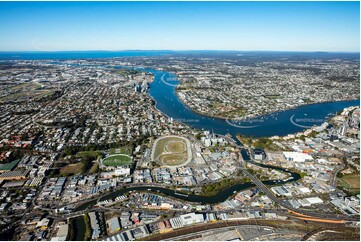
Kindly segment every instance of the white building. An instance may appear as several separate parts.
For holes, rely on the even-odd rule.
[[[323,202],[323,200],[321,198],[317,197],[308,197],[310,198],[305,198],[311,205],[316,204],[322,204]]]
[[[169,220],[172,227],[173,228],[178,228],[190,225],[197,223],[202,223],[204,222],[204,218],[202,214],[189,213],[187,214],[181,215],[178,217],[173,218]]]
[[[183,220],[179,217],[174,217],[176,218],[171,218],[169,221],[173,229],[174,228],[179,228],[184,226]]]
[[[56,235],[56,236],[51,238],[51,241],[66,241],[67,235],[68,235],[69,225],[67,224],[61,224],[63,225],[59,225],[58,231]]]
[[[313,157],[308,154],[299,152],[283,152],[284,157],[287,161],[302,162],[312,161],[313,159]]]
[[[114,170],[116,176],[126,176],[130,175],[130,168],[118,168]]]
[[[189,214],[180,215],[180,218],[184,221],[182,222],[186,225],[190,225],[196,223],[202,223],[204,222],[204,218],[202,214],[188,213]]]
[[[104,172],[101,173],[101,178],[110,178],[118,176],[129,176],[130,174],[130,168],[118,168],[114,170],[115,171]]]

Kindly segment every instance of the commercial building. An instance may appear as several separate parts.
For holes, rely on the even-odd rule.
[[[27,174],[28,174],[28,171],[9,171],[2,173],[0,176],[0,180],[16,180],[25,179]]]
[[[254,149],[253,151],[253,155],[255,160],[262,160],[266,158],[266,155],[264,151],[260,149]]]
[[[120,230],[121,228],[119,221],[119,218],[117,217],[115,217],[109,220],[108,221],[109,229],[111,233],[113,233]]]
[[[0,172],[12,171],[17,165],[18,164],[20,160],[18,159],[16,160],[15,160],[11,162],[3,164],[0,165]]]
[[[90,223],[92,231],[92,239],[95,240],[99,238],[101,233],[101,230],[99,224],[98,217],[96,212],[92,212],[88,214],[90,219]]]
[[[68,233],[69,229],[69,225],[67,224],[60,224],[58,228],[58,230],[56,234],[56,236],[51,238],[51,241],[66,241],[66,240]]]
[[[204,216],[201,214],[189,213],[187,214],[181,215],[178,217],[173,218],[169,220],[173,228],[179,228],[184,226],[191,225],[197,223],[202,223],[206,220],[204,220]]]
[[[308,154],[299,152],[283,152],[284,158],[288,161],[301,162],[305,162],[312,161],[313,159],[313,157]]]

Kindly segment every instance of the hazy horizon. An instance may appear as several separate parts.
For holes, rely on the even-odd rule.
[[[114,50],[91,49],[87,50],[0,50],[0,53],[13,52],[26,52],[41,53],[64,52],[142,52],[140,51],[149,52],[158,52],[156,51],[163,52],[286,52],[313,53],[353,53],[358,54],[360,53],[359,49],[358,51],[344,51],[330,50],[332,51],[324,50],[318,50],[320,51],[314,50],[311,51],[307,50],[232,50],[210,49],[187,49],[183,50],[169,49],[124,49]]]

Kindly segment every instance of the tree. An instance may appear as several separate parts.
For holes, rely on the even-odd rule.
[[[199,131],[196,135],[195,133],[195,137],[197,140],[201,140],[201,134]]]
[[[85,241],[89,241],[91,238],[91,230],[90,219],[88,214],[84,214],[85,231],[84,240]]]
[[[305,172],[301,172],[300,174],[301,178],[303,178],[308,174]]]

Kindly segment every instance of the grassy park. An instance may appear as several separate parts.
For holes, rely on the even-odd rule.
[[[101,156],[102,155],[102,151],[98,150],[96,151],[82,151],[77,153],[76,156],[78,158],[87,157],[91,157],[96,158]]]
[[[339,178],[339,185],[343,188],[351,192],[359,192],[360,188],[360,175],[356,174],[352,174],[348,175],[345,175],[341,177],[343,178]]]
[[[60,169],[60,173],[62,176],[66,176],[74,174],[79,174],[83,173],[85,169],[85,165],[81,162],[77,162],[79,163],[71,164],[67,165],[63,167]]]
[[[42,85],[38,83],[34,82],[28,82],[30,83],[25,83],[14,86],[9,88],[9,89],[12,93],[6,96],[1,97],[0,100],[1,102],[16,101],[20,101],[32,99],[39,99],[45,96],[49,95],[53,93],[53,90],[47,89],[41,89]]]
[[[132,151],[131,147],[125,146],[124,147],[116,148],[112,148],[107,152],[110,154],[122,154],[131,155]]]

